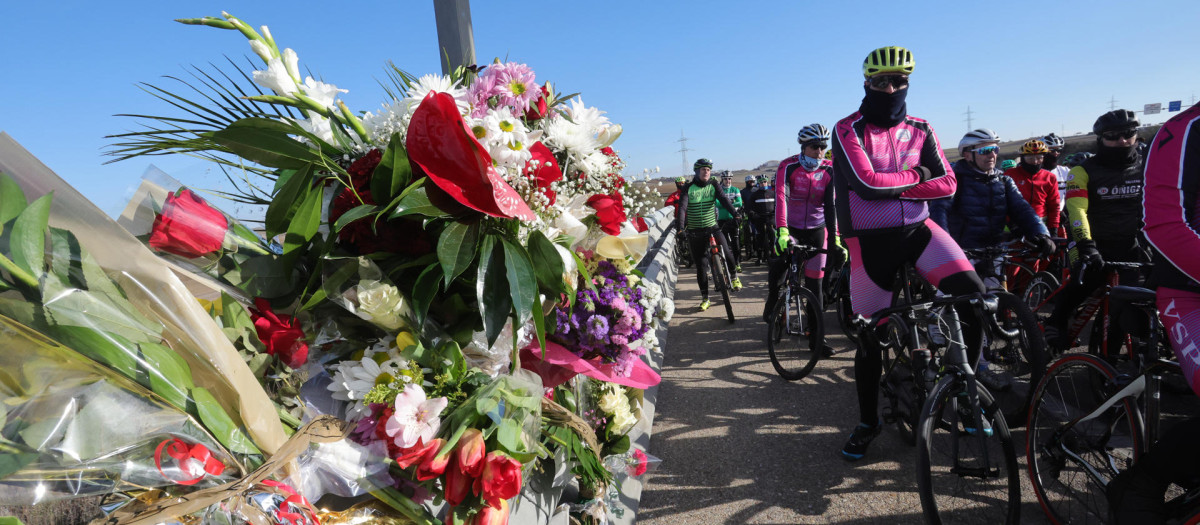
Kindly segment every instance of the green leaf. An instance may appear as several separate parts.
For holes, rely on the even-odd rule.
[[[241,264],[239,268],[226,274],[225,278],[248,294],[256,297],[275,298],[283,296],[293,291],[294,257],[284,257],[272,255],[262,255],[249,258]]]
[[[283,245],[283,253],[287,254],[307,244],[317,232],[321,223],[322,196],[323,192],[319,186],[309,189],[303,200],[297,209],[288,226]]]
[[[60,325],[53,328],[53,337],[65,346],[75,350],[79,353],[112,369],[131,379],[137,379],[138,372],[137,353],[137,345],[120,335],[99,331],[91,328],[76,326]]]
[[[439,289],[439,285],[442,279],[442,266],[435,264],[427,267],[418,277],[415,284],[413,294],[413,309],[417,324],[417,326],[422,326],[426,317],[429,308]]]
[[[630,447],[630,439],[628,435],[622,435],[620,438],[609,444],[603,447],[602,455],[611,455],[622,454],[628,451]]]
[[[182,357],[166,346],[155,343],[143,343],[138,346],[140,375],[148,379],[148,387],[174,405],[185,411],[187,407],[187,393],[194,385],[189,367]]]
[[[229,149],[233,153],[249,161],[269,167],[301,169],[307,164],[321,161],[321,155],[313,151],[305,144],[291,137],[295,130],[282,123],[260,118],[245,118],[237,121],[223,129],[205,134],[214,142]]]
[[[399,133],[394,133],[390,139],[388,147],[372,175],[370,186],[372,195],[377,202],[391,201],[403,189],[408,186],[412,176],[412,170],[401,138]]]
[[[518,458],[528,453],[522,438],[523,429],[515,420],[508,418],[504,418],[500,423],[495,435],[497,443],[502,450],[509,455]]]
[[[394,208],[391,213],[390,218],[396,218],[408,215],[420,215],[428,217],[446,217],[450,215],[431,202],[428,196],[427,191],[422,181],[419,186],[415,185],[410,187],[397,199]]]
[[[496,238],[490,235],[483,236],[476,282],[476,295],[478,307],[484,326],[485,335],[489,346],[494,344],[509,316],[512,308],[512,299],[509,293],[503,258],[503,248],[496,244]]]
[[[221,310],[221,319],[226,327],[235,328],[241,330],[255,330],[253,320],[245,307],[229,294],[223,292],[220,300]]]
[[[453,280],[466,269],[475,258],[480,227],[479,223],[451,222],[442,232],[437,248],[438,259],[441,265],[445,281],[445,287],[448,288]]]
[[[535,327],[535,332],[543,358],[545,357],[546,343],[546,318],[543,310],[543,306],[541,300],[535,300],[533,304],[533,311],[532,315]]]
[[[29,204],[17,217],[14,223],[10,243],[10,247],[12,254],[12,261],[20,268],[36,278],[40,278],[44,272],[46,230],[48,221],[53,193],[48,193]]]
[[[267,208],[265,218],[266,237],[271,238],[280,233],[287,231],[288,221],[293,215],[301,200],[301,195],[312,186],[312,180],[313,168],[311,164],[307,164],[293,173],[284,173],[277,181],[278,189]]]
[[[37,459],[39,455],[38,451],[30,447],[6,440],[0,443],[0,480],[14,473],[19,471]],[[21,523],[16,517],[5,517],[0,519],[0,525],[21,525]]]
[[[527,321],[532,313],[532,303],[538,299],[537,282],[531,260],[527,252],[518,244],[507,239],[502,239],[505,256],[504,258],[509,289],[517,316],[517,326]]]
[[[364,204],[355,207],[345,213],[338,218],[333,227],[333,233],[340,233],[348,224],[364,217],[370,216],[378,210],[378,206],[371,204]]]
[[[243,431],[234,422],[213,396],[204,388],[196,387],[191,390],[191,396],[195,403],[195,415],[199,418],[209,432],[223,445],[232,452],[242,454],[257,455],[262,453]]]
[[[85,281],[82,270],[79,264],[81,260],[81,248],[75,236],[67,230],[56,228],[50,228],[51,247],[50,252],[50,271],[58,280],[64,283],[71,283],[77,286],[84,286]]]
[[[576,262],[576,266],[582,277],[586,287],[591,290],[596,290],[594,282],[592,280],[590,273],[586,268],[586,264],[576,251],[571,251],[571,253]]]
[[[540,231],[534,230],[529,237],[528,245],[529,253],[538,282],[540,288],[549,295],[556,296],[568,290],[563,280],[565,270],[562,258],[552,242],[548,239]]]
[[[25,208],[27,204],[26,198],[21,188],[11,177],[4,173],[0,172],[0,234],[3,234],[5,226],[9,221],[17,217]]]

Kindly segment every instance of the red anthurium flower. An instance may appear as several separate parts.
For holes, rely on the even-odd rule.
[[[618,235],[620,232],[620,226],[627,218],[623,203],[623,198],[620,193],[615,191],[610,195],[594,195],[587,200],[586,204],[596,210],[595,214],[599,222],[601,230],[610,235]]]
[[[552,183],[562,179],[563,175],[560,167],[552,152],[540,141],[529,148],[533,158],[526,165],[525,169],[527,173],[533,173],[535,179],[536,187],[544,189],[545,194],[549,197],[549,204],[553,205],[556,201],[556,193],[549,188]],[[537,165],[533,166],[536,160]]]
[[[410,160],[418,165],[436,185],[462,204],[491,216],[532,220],[535,216],[530,208],[494,168],[490,156],[465,124],[452,97],[446,93],[430,92],[414,112],[406,139],[406,147]]]
[[[223,213],[211,207],[191,190],[183,189],[176,193],[169,193],[161,212],[156,216],[149,240],[149,245],[157,250],[189,258],[195,258],[216,252],[221,248],[228,226],[228,220]]]
[[[292,316],[277,314],[273,311],[268,300],[261,298],[255,298],[255,307],[249,308],[259,339],[263,342],[268,354],[275,356],[291,368],[298,368],[306,362],[308,354],[308,345],[305,339],[305,334],[301,328],[299,320]]]
[[[520,491],[522,483],[521,468],[520,462],[500,452],[491,452],[485,457],[483,470],[480,477],[474,481],[473,492],[477,495],[481,495],[484,501],[493,508],[500,509],[502,500],[506,500],[516,496]]]

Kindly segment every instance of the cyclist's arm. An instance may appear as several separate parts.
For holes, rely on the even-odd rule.
[[[1024,198],[1011,178],[1001,176],[1005,189],[1008,220],[1016,226],[1024,236],[1049,235],[1049,231],[1046,225]]]
[[[1050,185],[1044,210],[1046,226],[1050,232],[1056,232],[1060,224],[1060,213],[1062,209],[1062,204],[1058,189],[1058,180],[1056,175],[1050,171]]]
[[[826,187],[823,202],[823,212],[825,220],[826,236],[827,240],[826,245],[827,249],[837,244],[837,229],[835,205],[835,193],[834,184],[830,183]],[[832,177],[832,172],[827,175]]]
[[[1072,177],[1067,186],[1067,200],[1066,204],[1072,237],[1076,242],[1092,240],[1087,214],[1088,206],[1088,175],[1082,166],[1074,166],[1070,172]]]
[[[732,202],[736,209],[740,210],[743,209],[744,205],[743,201],[739,192],[736,191],[731,194],[732,196]]]
[[[852,122],[843,121],[838,124],[831,146],[835,152],[834,159],[835,171],[845,178],[850,188],[861,198],[867,200],[876,200],[897,197],[907,190],[919,184],[925,177],[925,168],[916,168],[893,172],[883,172],[875,170],[857,134],[853,129]]]
[[[1193,131],[1200,132],[1200,121],[1194,121],[1186,127],[1172,127],[1170,122],[1162,127],[1154,139],[1146,162],[1144,195],[1145,235],[1154,247],[1174,266],[1194,281],[1200,282],[1200,233],[1188,219],[1195,214],[1200,181],[1200,137],[1191,137]]]
[[[775,212],[774,221],[777,228],[787,227],[787,201],[785,184],[780,182],[786,182],[786,168],[787,164],[781,163],[774,177],[774,186],[773,190],[775,195]]]
[[[677,229],[682,231],[682,230],[686,229],[686,221],[687,209],[689,205],[689,196],[688,191],[690,184],[684,187],[680,192],[679,205],[678,203],[677,225]]]
[[[920,159],[921,165],[929,170],[929,179],[904,192],[899,196],[903,199],[916,200],[929,200],[943,198],[954,195],[956,188],[956,176],[951,170],[932,127],[929,127],[925,140],[922,146]]]

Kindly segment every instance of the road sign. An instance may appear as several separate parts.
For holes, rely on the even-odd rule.
[[[1181,110],[1181,101],[1170,101],[1168,104],[1169,112],[1176,112]]]
[[[1144,114],[1147,115],[1157,114],[1161,112],[1162,107],[1162,103],[1154,103],[1152,104],[1145,104],[1144,109]]]

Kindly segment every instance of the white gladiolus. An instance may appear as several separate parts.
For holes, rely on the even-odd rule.
[[[262,41],[254,40],[249,42],[253,51],[265,62],[269,62],[272,58],[271,51],[268,45]]]
[[[298,82],[300,76],[298,66],[298,56],[291,48],[286,48],[282,53],[282,59],[286,70],[293,82]]]
[[[296,83],[292,76],[288,73],[282,59],[278,58],[271,58],[268,62],[268,67],[266,71],[256,71],[252,72],[254,82],[263,87],[269,89],[282,96],[290,96],[298,90]]]
[[[315,80],[311,77],[306,77],[304,85],[304,91],[308,97],[314,100],[323,107],[329,108],[332,110],[338,110],[335,103],[338,92],[347,94],[348,90],[338,88],[334,85]]]
[[[598,136],[599,146],[602,148],[611,146],[621,134],[623,130],[621,125],[617,124],[603,127]]]

